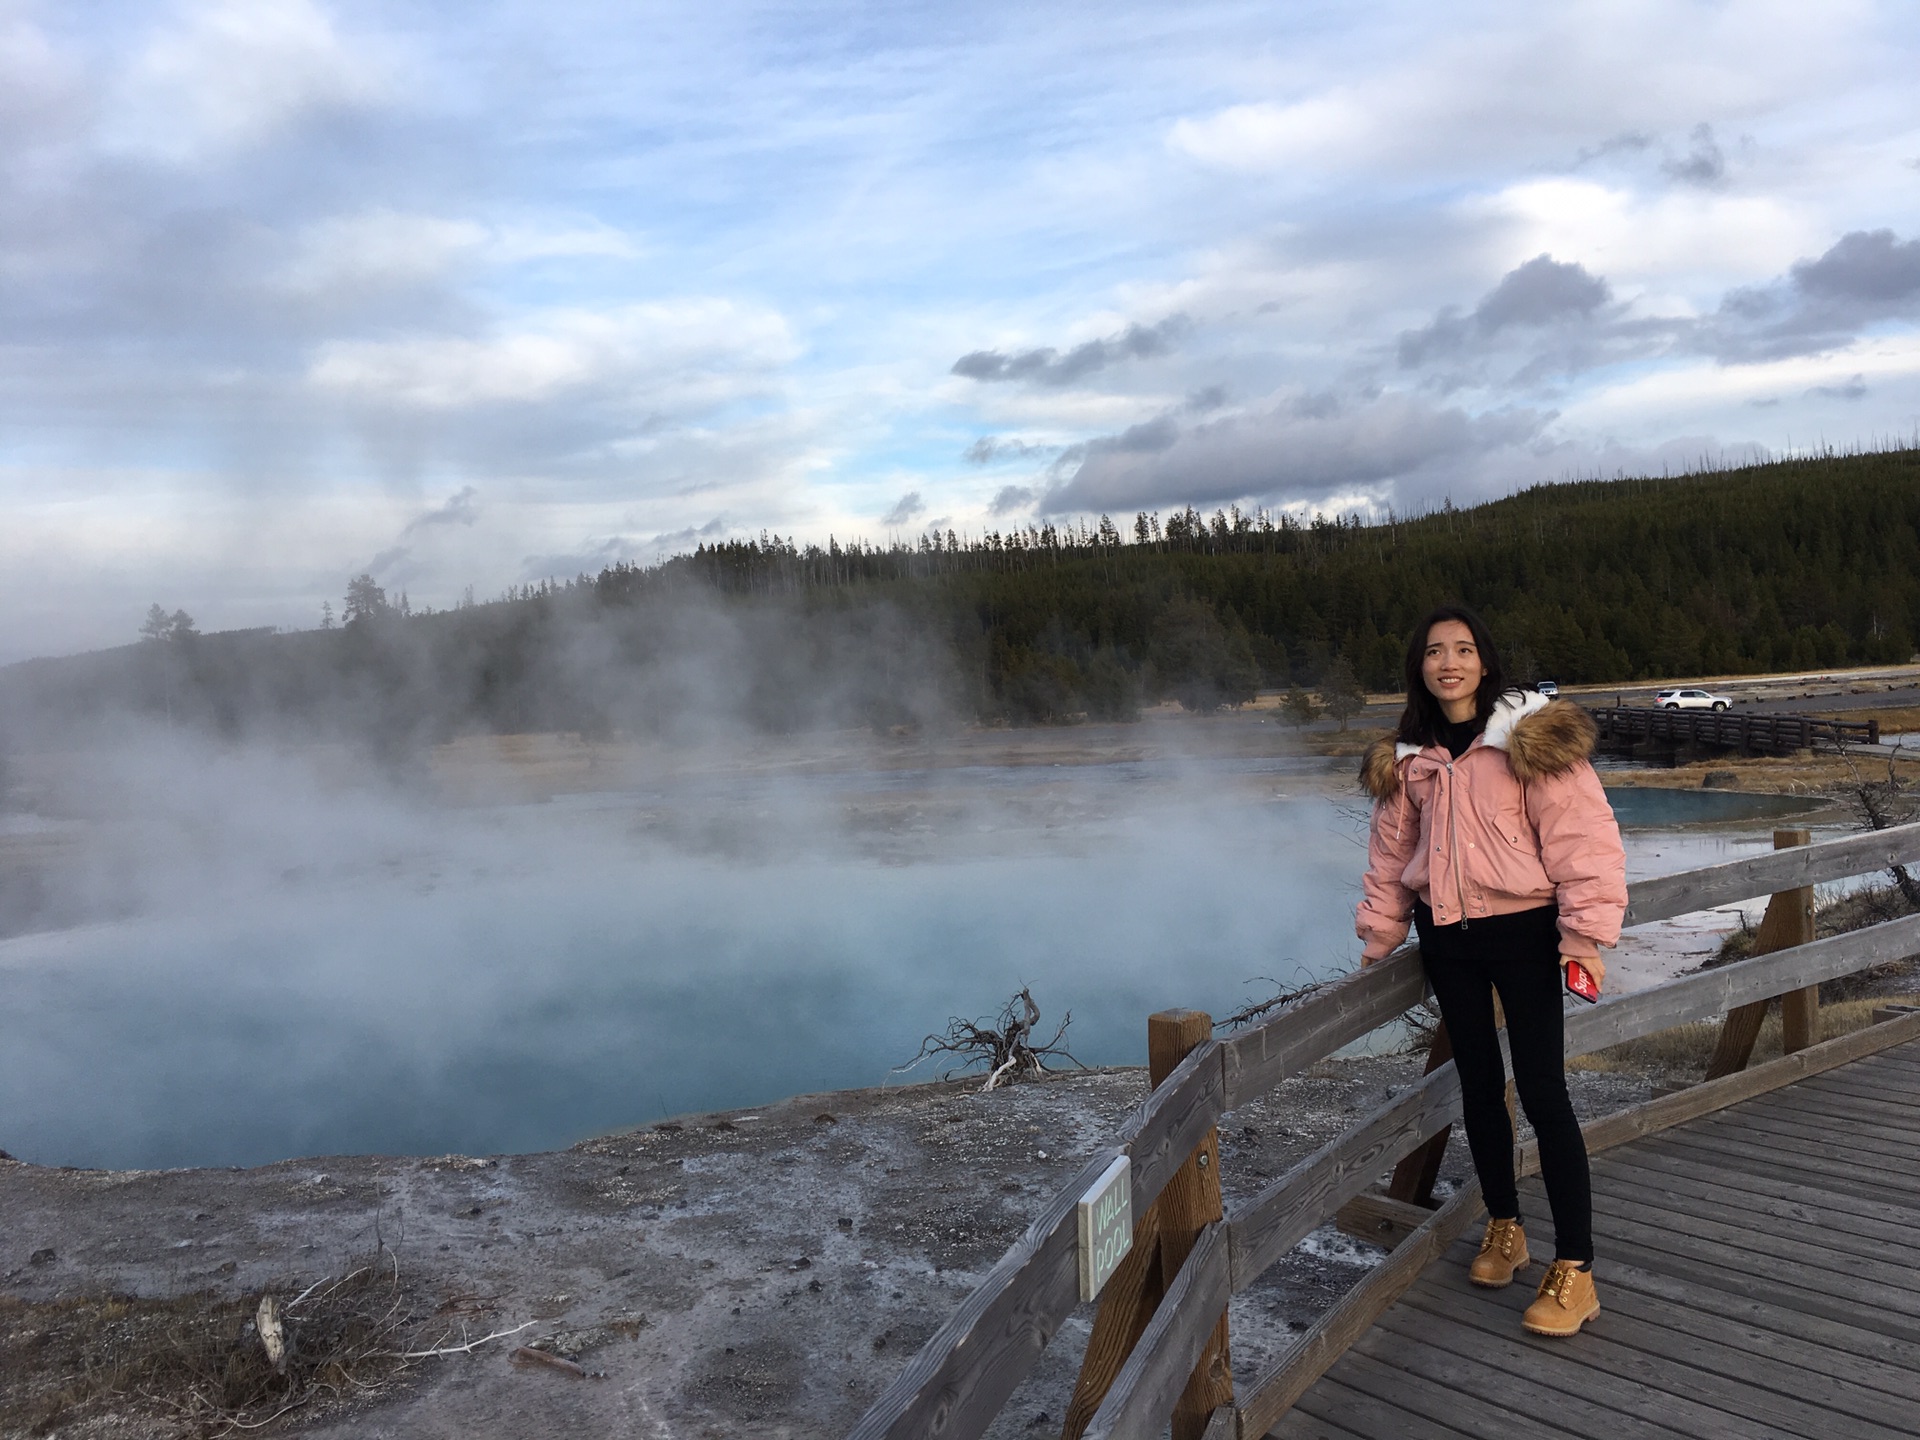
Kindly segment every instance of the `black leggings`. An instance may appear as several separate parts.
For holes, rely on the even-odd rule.
[[[1538,1138],[1541,1170],[1554,1221],[1557,1258],[1589,1263],[1593,1257],[1588,1157],[1566,1086],[1564,1062],[1563,983],[1554,906],[1438,927],[1428,906],[1417,904],[1415,918],[1425,970],[1450,1035],[1462,1090],[1464,1127],[1487,1209],[1492,1217],[1516,1217],[1519,1212],[1513,1160],[1513,1134],[1505,1099],[1506,1076],[1494,1021],[1493,992],[1497,990],[1505,1013],[1515,1081],[1522,1107]]]

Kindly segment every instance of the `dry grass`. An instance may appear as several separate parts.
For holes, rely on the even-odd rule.
[[[1717,1042],[1721,1027],[1718,1022],[1701,1022],[1677,1027],[1625,1042],[1590,1055],[1568,1058],[1568,1070],[1697,1078],[1703,1074]],[[1920,1004],[1920,993],[1849,1000],[1820,1006],[1820,1039],[1827,1040],[1870,1026],[1874,1009],[1890,1004]],[[1758,1064],[1782,1056],[1780,1009],[1774,1006],[1763,1025],[1750,1064]]]
[[[277,1418],[309,1404],[359,1397],[377,1389],[406,1367],[404,1337],[415,1319],[395,1270],[374,1262],[332,1282],[302,1290],[289,1285],[235,1297],[204,1292],[164,1299],[109,1295],[35,1304],[0,1296],[0,1435],[51,1436],[105,1417],[144,1416],[154,1424],[148,1433],[211,1436],[264,1428]],[[263,1294],[272,1294],[283,1311],[291,1350],[281,1371],[270,1362],[254,1323]]]

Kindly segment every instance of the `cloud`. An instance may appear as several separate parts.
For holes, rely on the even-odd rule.
[[[919,490],[913,490],[904,494],[888,512],[881,517],[880,525],[890,528],[905,527],[917,516],[925,513],[927,508]]]
[[[1009,484],[997,491],[989,505],[990,514],[1002,516],[1032,507],[1039,493],[1031,487]]]
[[[402,532],[402,538],[435,528],[452,525],[467,527],[473,526],[479,517],[476,488],[468,484],[441,505],[410,521]]]
[[[1717,187],[1725,182],[1727,167],[1725,154],[1716,141],[1710,125],[1703,123],[1694,127],[1690,135],[1691,147],[1686,155],[1663,162],[1662,171],[1670,178],[1684,184],[1706,188]]]
[[[1735,288],[1725,295],[1717,312],[1700,326],[1697,347],[1727,364],[1817,353],[1845,346],[1872,324],[1920,315],[1920,238],[1903,242],[1890,229],[1848,232],[1818,257],[1793,263],[1786,277],[1767,285]]]
[[[1151,326],[1132,325],[1116,336],[1084,342],[1062,355],[1050,346],[1011,354],[993,350],[972,351],[953,363],[951,373],[982,382],[1026,381],[1045,386],[1069,386],[1119,362],[1167,355],[1192,325],[1186,315],[1174,314]]]
[[[1451,308],[1442,309],[1427,327],[1402,333],[1397,344],[1400,365],[1409,369],[1463,349],[1475,337],[1487,338],[1513,326],[1540,327],[1571,319],[1586,319],[1610,299],[1609,284],[1577,263],[1557,261],[1543,253],[1508,272],[1466,318]]]
[[[1862,399],[1870,392],[1862,374],[1855,374],[1844,383],[1833,385],[1821,385],[1808,388],[1804,393],[1808,398],[1835,399],[1846,401],[1857,401]]]
[[[639,405],[683,407],[713,405],[757,387],[766,375],[795,354],[787,323],[775,312],[722,300],[687,300],[602,310],[562,308],[536,313],[517,327],[481,337],[424,335],[402,339],[333,341],[320,346],[307,373],[311,385],[381,410],[447,411],[502,404],[535,404],[583,392],[611,393]]]
[[[1358,491],[1393,489],[1405,496],[1423,493],[1439,483],[1472,484],[1471,468],[1496,452],[1530,445],[1553,417],[1549,412],[1513,409],[1474,414],[1408,394],[1391,392],[1373,396],[1336,397],[1323,393],[1292,395],[1261,409],[1185,427],[1166,415],[1087,445],[1076,469],[1041,497],[1043,513],[1110,513],[1169,504],[1212,504],[1247,498],[1272,503],[1311,502]]]
[[[1061,447],[1025,442],[1020,440],[989,435],[979,438],[963,452],[962,458],[972,464],[981,466],[1052,453]]]
[[[110,128],[117,147],[177,161],[258,145],[301,118],[320,113],[360,108],[386,100],[392,94],[384,58],[341,38],[328,16],[309,0],[200,0],[176,6],[177,23],[154,34],[125,77]]]

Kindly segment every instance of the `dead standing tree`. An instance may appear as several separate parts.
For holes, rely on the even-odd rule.
[[[916,1056],[893,1073],[906,1073],[931,1058],[958,1057],[961,1069],[984,1062],[990,1069],[983,1091],[993,1090],[1004,1079],[1037,1078],[1048,1071],[1048,1060],[1065,1060],[1080,1068],[1086,1068],[1061,1044],[1072,1017],[1068,1011],[1049,1040],[1035,1044],[1035,1028],[1042,1017],[1027,988],[1023,988],[1005,1003],[993,1024],[952,1017],[944,1034],[926,1035]],[[948,1069],[940,1078],[947,1078],[954,1072]]]

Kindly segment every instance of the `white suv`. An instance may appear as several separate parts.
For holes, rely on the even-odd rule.
[[[1732,702],[1730,697],[1713,694],[1702,689],[1678,688],[1659,691],[1655,697],[1655,705],[1666,709],[1703,708],[1719,711],[1725,711]]]

